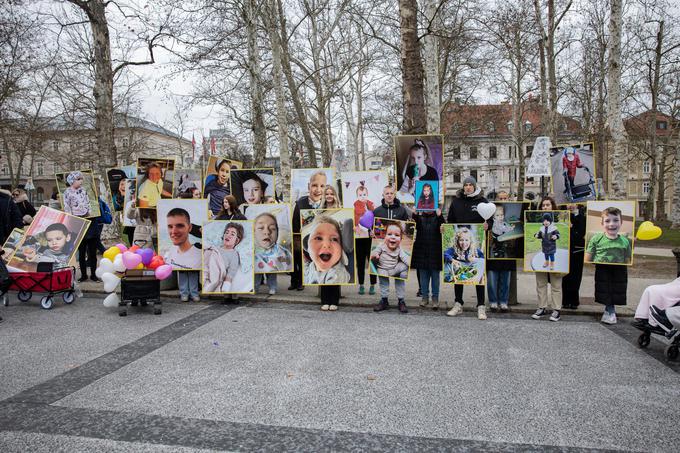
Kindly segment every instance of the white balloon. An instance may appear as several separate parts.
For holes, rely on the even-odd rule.
[[[479,203],[477,206],[477,211],[484,220],[487,220],[493,216],[496,210],[496,205],[493,203]]]
[[[111,273],[114,272],[114,267],[113,263],[110,259],[106,258],[102,258],[99,263],[99,265],[95,272],[95,275],[99,278],[101,278],[103,274],[107,273]]]
[[[101,276],[104,286],[104,290],[107,292],[111,292],[115,291],[119,284],[121,279],[112,273],[106,273]]]
[[[117,307],[120,301],[120,299],[117,293],[110,293],[103,301],[103,305],[106,307],[110,308]]]
[[[114,259],[113,264],[113,269],[117,272],[124,272],[126,269],[122,259],[122,254],[118,254]]]

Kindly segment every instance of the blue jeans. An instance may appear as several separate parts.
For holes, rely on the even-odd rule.
[[[272,290],[276,291],[278,286],[277,281],[277,274],[275,273],[268,273],[270,274],[265,274],[266,278],[266,282],[270,290]]]
[[[489,303],[492,304],[508,304],[509,296],[511,271],[507,271],[487,270],[487,287]]]
[[[440,280],[440,271],[431,269],[418,269],[418,273],[420,280],[420,286],[421,296],[425,298],[429,297],[429,290],[430,282],[431,280],[432,296],[434,298],[438,298],[439,294]]]
[[[390,282],[390,278],[386,277],[380,276],[379,281],[381,297],[384,298],[388,298],[389,294]],[[396,279],[392,279],[394,283],[396,295],[398,299],[405,299],[405,287],[406,285],[404,280]]]
[[[555,262],[555,253],[549,254],[545,254],[544,252],[545,260],[546,261]]]
[[[198,285],[199,277],[199,271],[178,271],[178,284],[180,296],[191,297],[198,297],[199,295]]]

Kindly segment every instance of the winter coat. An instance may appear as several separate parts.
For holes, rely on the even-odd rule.
[[[14,200],[21,214],[23,221],[24,225],[28,225],[32,222],[33,218],[36,214],[36,210],[33,205],[29,202],[26,194],[22,193],[19,197],[15,198]]]
[[[442,270],[442,236],[440,232],[440,227],[444,222],[443,216],[438,216],[434,213],[428,213],[424,214],[414,214],[413,217],[416,223],[416,239],[413,248],[413,252],[411,262],[411,268],[420,269]]]
[[[544,255],[555,254],[557,250],[557,242],[560,238],[560,234],[554,224],[551,224],[546,227],[542,225],[539,230],[534,236],[542,240],[541,241],[542,251]],[[553,236],[557,237],[553,240],[552,238]],[[547,233],[545,232],[547,227]]]
[[[595,301],[604,305],[627,305],[627,266],[619,265],[595,264]]]
[[[0,221],[0,244],[4,244],[7,238],[14,228],[24,228],[24,223],[20,211],[16,204],[12,201],[11,193],[5,190],[0,189],[0,217],[3,221]]]
[[[459,189],[449,208],[447,219],[447,223],[458,224],[463,224],[484,223],[484,220],[477,211],[477,205],[481,203],[486,203],[487,201],[480,189],[478,189],[469,196],[464,194],[463,190]]]
[[[394,203],[388,206],[383,199],[380,206],[376,208],[373,212],[375,217],[391,219],[402,220],[408,220],[410,216],[408,209],[402,205],[399,200],[395,198]]]

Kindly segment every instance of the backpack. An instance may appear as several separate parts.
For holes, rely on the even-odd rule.
[[[112,214],[109,207],[103,200],[99,199],[100,215],[101,220],[100,218],[101,223],[106,224],[111,224],[113,220],[112,215]]]

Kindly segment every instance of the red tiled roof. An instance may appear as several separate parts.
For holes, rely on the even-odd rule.
[[[652,118],[653,112],[649,110],[635,116],[629,118],[624,121],[624,125],[628,134],[631,136],[647,136],[648,134],[649,123]],[[671,136],[675,131],[678,126],[678,121],[676,121],[671,117],[660,112],[656,112],[656,122],[665,121],[666,123],[666,129],[661,129],[656,126],[656,135],[662,137]]]

